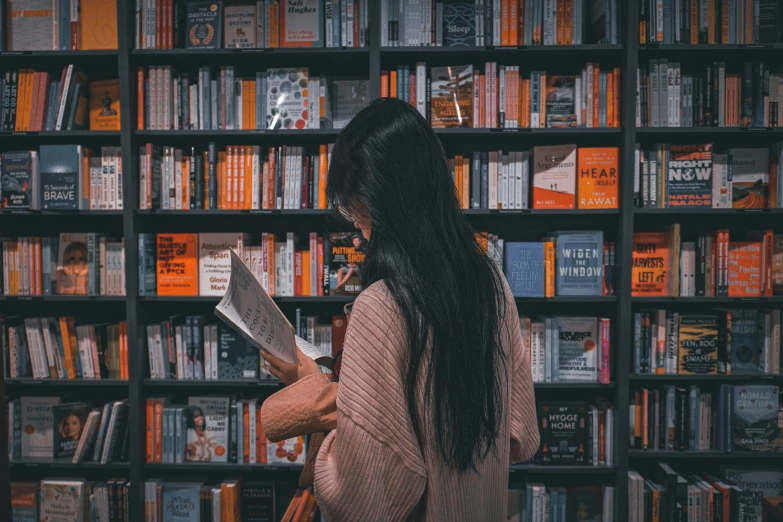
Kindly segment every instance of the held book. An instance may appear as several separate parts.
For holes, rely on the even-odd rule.
[[[231,272],[227,290],[223,298],[215,309],[215,314],[248,340],[253,346],[283,360],[291,364],[297,364],[295,345],[306,355],[320,364],[331,366],[332,357],[324,354],[313,345],[294,335],[293,327],[237,253],[231,249]]]

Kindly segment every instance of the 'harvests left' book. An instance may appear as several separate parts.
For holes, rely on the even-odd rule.
[[[572,232],[558,232],[556,236],[556,295],[563,296],[587,295],[596,296],[602,295],[603,289],[603,231],[574,231]]]
[[[461,65],[459,66],[435,67],[431,68],[431,127],[436,128],[471,127],[473,119],[473,111],[477,109],[473,107],[473,65]]]
[[[733,398],[733,428],[734,446],[737,451],[775,451],[777,447],[779,392],[778,386],[744,386],[736,385],[734,389]]]
[[[186,460],[191,461],[218,462],[228,462],[228,441],[230,401],[229,397],[189,397],[188,406],[185,411],[187,428]]]
[[[587,464],[586,453],[586,446],[588,442],[587,423],[587,408],[585,404],[579,403],[539,403],[538,421],[541,438],[540,446],[536,459],[538,464],[563,465],[583,465]]]
[[[669,145],[666,188],[667,192],[666,203],[668,207],[691,206],[698,206],[708,208],[712,207],[713,173],[712,144],[703,144],[699,145]]]
[[[361,235],[357,233],[338,232],[329,234],[329,287],[330,295],[356,295],[362,291],[361,274],[366,254],[367,243]]]

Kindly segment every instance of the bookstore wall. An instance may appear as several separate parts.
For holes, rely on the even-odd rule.
[[[783,520],[783,416],[781,334],[783,296],[783,4],[778,0],[385,0],[4,0],[0,9],[0,341],[2,345],[0,440],[0,520],[97,522],[243,522],[321,520],[312,489],[297,487],[309,441],[303,437],[273,443],[265,437],[258,409],[282,385],[269,374],[257,350],[213,314],[230,276],[229,248],[235,250],[302,336],[327,354],[339,354],[346,331],[346,307],[362,289],[357,269],[364,257],[364,239],[327,206],[326,181],[332,145],[351,117],[378,97],[397,97],[413,105],[432,126],[444,147],[461,207],[486,253],[502,267],[515,296],[535,388],[541,445],[532,461],[509,465],[508,521],[693,522]]]

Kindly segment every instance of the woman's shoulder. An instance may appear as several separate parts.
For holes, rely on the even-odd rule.
[[[384,280],[380,280],[373,283],[362,291],[357,297],[352,310],[368,308],[369,307],[390,312],[397,310],[397,305],[395,300]]]

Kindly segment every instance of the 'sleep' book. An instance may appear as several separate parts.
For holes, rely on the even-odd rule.
[[[291,364],[297,364],[295,345],[306,355],[320,364],[331,368],[332,358],[307,341],[295,335],[293,327],[240,257],[231,248],[231,271],[227,291],[215,310],[215,314],[233,329],[243,336],[258,349],[265,351]]]

